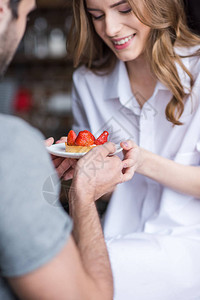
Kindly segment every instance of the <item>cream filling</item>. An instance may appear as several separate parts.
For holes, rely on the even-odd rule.
[[[90,146],[71,146],[67,145],[67,141],[65,144],[65,150],[66,152],[75,153],[83,153],[87,152],[93,148],[97,146],[98,145],[94,144]]]

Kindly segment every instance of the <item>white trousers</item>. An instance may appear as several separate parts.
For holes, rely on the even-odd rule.
[[[121,236],[106,240],[110,258],[113,273],[115,293],[114,300],[200,300],[200,242],[198,241],[185,238],[170,236],[161,236],[142,233],[137,233]]]

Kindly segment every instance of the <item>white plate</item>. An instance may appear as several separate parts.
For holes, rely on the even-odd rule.
[[[76,153],[66,152],[65,149],[65,143],[61,143],[59,144],[54,144],[49,147],[46,147],[49,153],[59,157],[68,158],[73,158],[77,159],[80,158],[86,154],[88,152],[80,153]],[[118,144],[116,144],[116,151],[111,155],[114,155],[122,151],[122,149],[120,145]]]

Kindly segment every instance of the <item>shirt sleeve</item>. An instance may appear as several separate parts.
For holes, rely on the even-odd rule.
[[[200,154],[200,140],[197,144],[197,150]]]
[[[59,196],[60,186],[59,181],[47,152],[43,145],[43,141],[36,131],[32,129],[27,125],[20,121],[13,121],[6,125],[4,123],[4,133],[1,129],[0,146],[1,153],[0,162],[0,191],[1,197],[0,204],[0,265],[1,275],[7,277],[20,276],[32,271],[40,267],[48,262],[61,251],[68,239],[72,228],[72,221],[59,204]],[[9,144],[4,142],[12,136],[12,140]]]
[[[81,88],[82,84],[81,76],[85,76],[80,74],[76,71],[73,76],[72,98],[72,105],[73,121],[74,119],[73,126],[73,130],[78,134],[80,131],[85,130],[90,130],[90,128],[87,117],[86,112],[82,103],[82,97],[84,97],[84,89]]]

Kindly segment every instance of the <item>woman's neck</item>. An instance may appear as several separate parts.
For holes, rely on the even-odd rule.
[[[152,72],[150,68],[150,66],[144,56],[141,56],[135,60],[128,62],[126,62],[126,66],[132,90],[132,91],[135,96],[138,95],[137,100],[139,103],[141,107],[142,107],[147,100],[151,97],[154,91],[156,84],[157,80]]]

